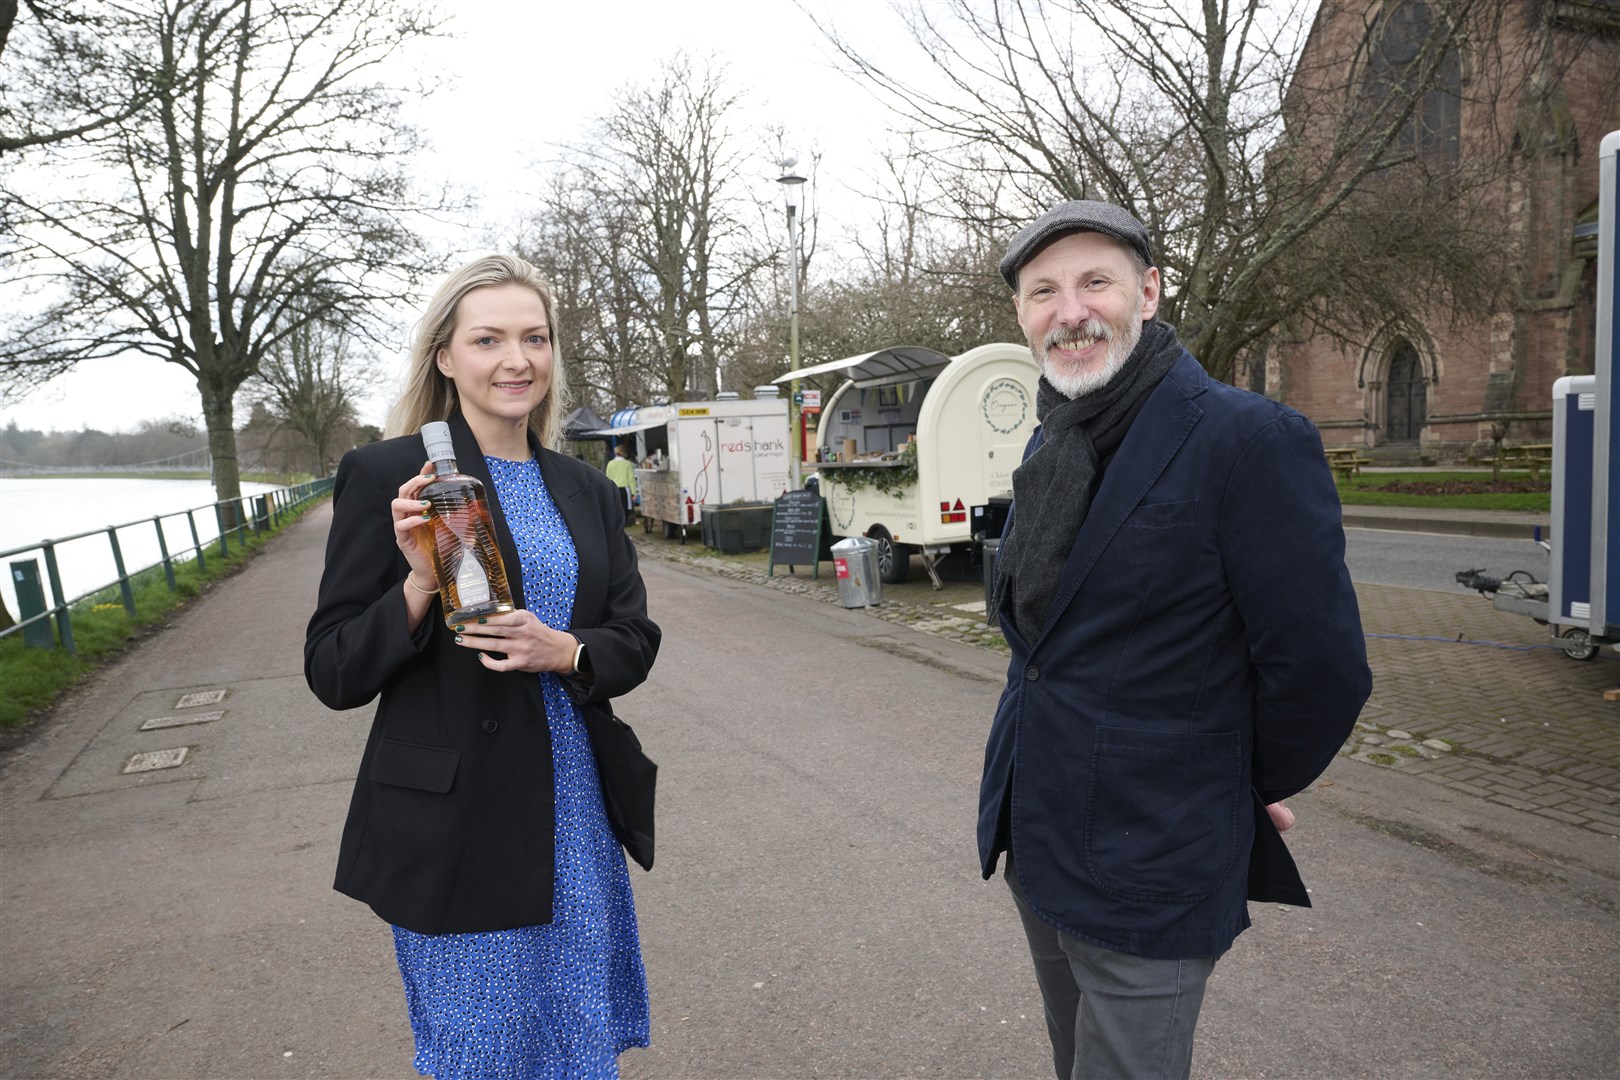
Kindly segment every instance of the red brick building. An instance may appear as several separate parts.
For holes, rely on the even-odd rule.
[[[1550,441],[1552,381],[1564,375],[1592,372],[1599,143],[1606,133],[1620,128],[1620,0],[1507,0],[1485,34],[1467,34],[1439,60],[1438,75],[1398,142],[1432,167],[1492,161],[1489,180],[1463,195],[1504,231],[1503,299],[1488,316],[1459,319],[1453,310],[1420,304],[1380,325],[1367,326],[1354,343],[1296,332],[1234,372],[1234,380],[1298,408],[1317,423],[1328,446],[1361,446],[1390,461],[1455,460],[1489,446],[1494,425],[1512,444]],[[1339,70],[1339,88],[1373,79],[1400,80],[1434,19],[1447,17],[1444,3],[1419,0],[1323,0],[1298,70]]]

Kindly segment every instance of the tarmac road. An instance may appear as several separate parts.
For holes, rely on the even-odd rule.
[[[1484,568],[1490,575],[1503,578],[1513,571],[1527,571],[1542,581],[1548,578],[1549,553],[1530,540],[1489,537],[1445,536],[1374,529],[1346,528],[1346,562],[1354,582],[1449,592],[1462,590],[1454,576],[1459,570]]]
[[[997,655],[863,614],[654,559],[643,566],[665,644],[652,680],[621,704],[661,768],[658,864],[650,875],[633,869],[653,1003],[653,1045],[621,1059],[625,1077],[1050,1076],[1039,1002],[1012,906],[1000,882],[979,880],[972,834],[982,742],[1005,662]],[[49,728],[8,758],[0,777],[0,898],[7,915],[0,951],[0,1075],[7,1077],[410,1077],[410,1043],[387,927],[329,887],[337,837],[370,711],[327,713],[303,688],[299,653],[330,512],[314,511],[251,564],[72,697]],[[1293,801],[1302,821],[1289,838],[1318,905],[1310,910],[1255,906],[1253,928],[1217,966],[1193,1068],[1198,1077],[1583,1077],[1620,1075],[1616,1029],[1616,838],[1463,795],[1411,775],[1340,758],[1323,784]],[[140,733],[141,720],[171,714],[181,693],[226,689],[218,721]],[[117,772],[133,751],[191,746],[181,768],[137,777]]]

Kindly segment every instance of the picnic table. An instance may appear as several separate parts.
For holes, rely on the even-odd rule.
[[[1372,463],[1370,459],[1361,456],[1361,447],[1330,447],[1323,450],[1331,470],[1348,483],[1351,476],[1360,473],[1363,465]]]
[[[1512,446],[1502,446],[1497,456],[1503,466],[1516,466],[1526,468],[1529,472],[1532,481],[1539,482],[1542,468],[1551,464],[1553,449],[1552,444],[1521,444]]]

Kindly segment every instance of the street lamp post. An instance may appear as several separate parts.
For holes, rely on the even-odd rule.
[[[790,243],[790,320],[789,335],[790,371],[797,371],[799,367],[799,322],[798,283],[800,258],[798,229],[796,220],[801,186],[805,183],[805,178],[792,172],[798,161],[790,156],[780,162],[784,174],[778,180],[784,187]],[[801,463],[803,451],[803,418],[800,403],[800,384],[796,376],[789,384],[790,427],[792,443],[789,457],[790,487],[796,491],[801,485]]]

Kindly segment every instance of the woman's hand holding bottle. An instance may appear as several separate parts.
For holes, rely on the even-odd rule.
[[[390,503],[396,542],[411,569],[403,586],[407,606],[410,630],[414,632],[429,610],[437,605],[438,582],[431,552],[433,541],[430,531],[422,529],[429,524],[426,502],[420,497],[421,490],[434,479],[433,465],[429,463],[424,465],[424,471],[401,485],[397,497]]]
[[[555,672],[567,675],[575,672],[574,662],[580,642],[570,633],[553,629],[542,622],[531,611],[519,610],[491,615],[454,627],[457,644],[479,651],[484,668],[494,671]]]

